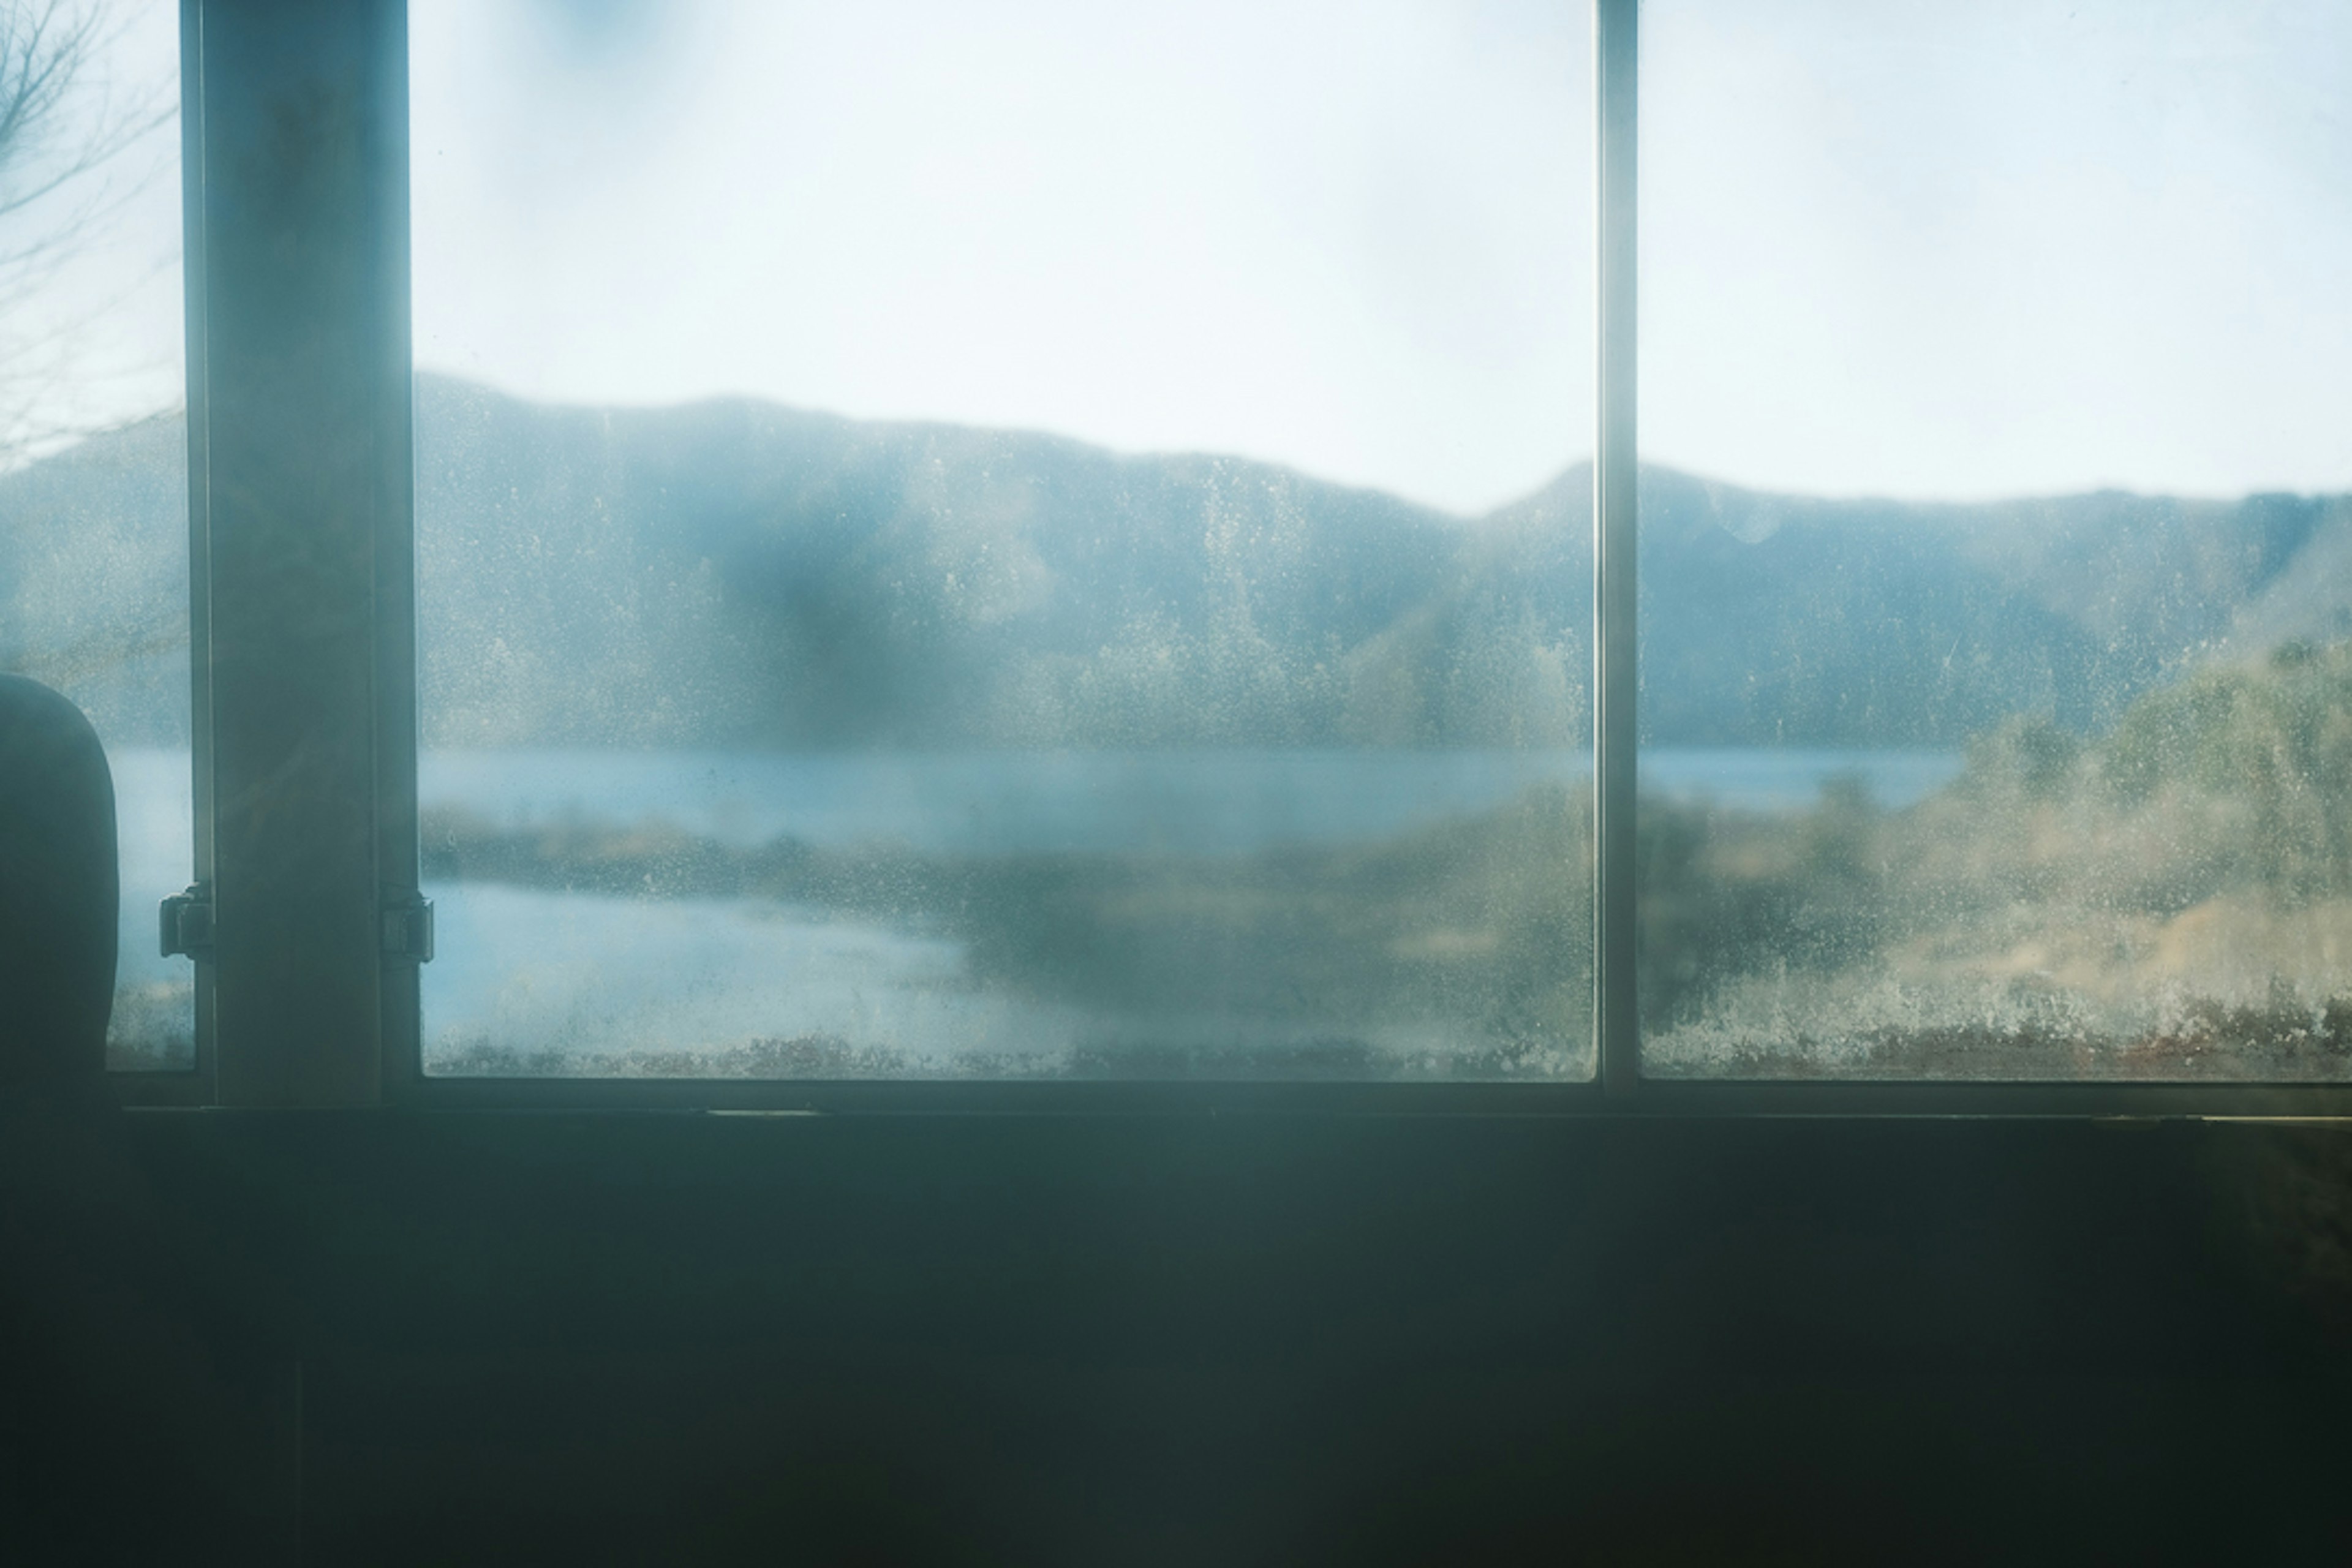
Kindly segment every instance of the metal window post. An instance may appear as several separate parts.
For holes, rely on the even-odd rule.
[[[415,889],[411,597],[408,580],[409,366],[406,312],[404,9],[400,0],[191,0],[182,78],[196,126],[187,272],[197,343],[189,372],[200,799],[208,808],[197,839],[208,848],[212,942],[205,1028],[219,1103],[264,1106],[354,1106],[383,1098],[384,1049],[414,1028],[414,984],[384,952],[385,913]]]
[[[181,104],[186,468],[189,490],[188,535],[193,862],[191,893],[207,899],[215,868],[211,751],[212,713],[209,658],[209,527],[205,315],[206,244],[204,192],[203,0],[180,0]],[[196,961],[182,932],[164,932],[180,936],[194,967],[194,1100],[205,1104],[216,1100],[213,970],[210,961]]]
[[[372,76],[381,95],[377,157],[370,168],[380,247],[371,319],[378,353],[372,363],[382,458],[375,469],[378,490],[375,574],[376,876],[380,930],[380,1088],[397,1096],[420,1074],[421,964],[434,956],[433,910],[420,893],[418,802],[419,715],[414,531],[415,493],[413,335],[411,316],[409,110],[407,0],[375,0],[370,39],[376,56]]]
[[[1597,1024],[1601,1079],[1611,1096],[1632,1092],[1641,1079],[1636,956],[1635,837],[1638,649],[1635,623],[1637,523],[1636,356],[1638,0],[1595,0],[1597,435],[1594,469],[1597,847],[1596,929]]]

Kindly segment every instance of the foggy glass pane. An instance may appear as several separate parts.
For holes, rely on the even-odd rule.
[[[2241,5],[2025,0],[1972,5],[1651,0],[1643,36],[1642,950],[1646,1071],[1661,1076],[2331,1080],[2352,1076],[2352,153],[2340,106],[2352,12],[2321,1]]]
[[[177,67],[178,6],[168,0],[64,0],[60,5],[0,7],[0,668],[58,689],[88,713],[105,745],[114,776],[121,862],[118,989],[107,1049],[110,1068],[131,1071],[194,1067],[193,976],[187,961],[157,956],[157,901],[188,884],[192,865],[186,482]]]
[[[1577,7],[1443,4],[566,5],[549,0],[415,0],[411,26],[425,879],[439,912],[438,958],[425,971],[425,1068],[436,1075],[1095,1078],[1558,1079],[1590,1075],[1590,40]]]

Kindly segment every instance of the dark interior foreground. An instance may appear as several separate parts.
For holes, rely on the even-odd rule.
[[[2214,1123],[1369,1119],[1234,1116],[1142,1119],[732,1118],[687,1115],[38,1111],[18,1103],[5,1139],[14,1534],[29,1559],[426,1562],[1305,1563],[1887,1558],[2343,1561],[2352,1525],[2344,1483],[2352,1324],[2352,1140],[2337,1129]]]

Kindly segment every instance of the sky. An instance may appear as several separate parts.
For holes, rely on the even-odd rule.
[[[1578,0],[411,0],[417,362],[540,399],[646,405],[733,394],[859,416],[1047,429],[1129,451],[1234,451],[1472,513],[1532,489],[1592,447],[1590,13]],[[2352,6],[2340,0],[1647,0],[1643,11],[1642,423],[1644,456],[1743,484],[1817,493],[1964,499],[2113,487],[2199,494],[2352,489]],[[106,250],[16,320],[79,317],[83,401],[129,412],[169,399],[179,363],[168,254],[177,197],[161,180]],[[142,0],[120,55],[123,79],[169,69],[172,5]]]
[[[416,0],[412,12],[418,359],[539,396],[638,403],[738,392],[844,413],[1050,429],[1129,449],[1235,451],[1456,505],[1482,505],[1534,488],[1590,441],[1590,41],[1571,5],[1529,3],[1301,5],[1280,0],[681,5],[501,0]]]
[[[143,123],[153,128],[91,172],[14,212],[0,212],[0,470],[86,432],[180,405],[184,396],[184,345],[181,300],[181,206],[176,105],[178,17],[172,0],[71,0],[98,15],[100,47],[81,69],[48,134],[19,145],[0,166],[0,209],[47,181],[59,163],[100,137]]]
[[[2124,1],[1912,0],[1654,0],[1643,8],[1643,434],[1646,455],[1755,485],[1829,493],[1973,498],[2108,487],[2211,495],[2352,488],[2352,5],[2342,0]]]

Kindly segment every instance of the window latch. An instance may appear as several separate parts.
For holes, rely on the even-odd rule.
[[[211,957],[214,945],[214,910],[209,886],[199,881],[183,892],[164,898],[159,906],[161,956],[186,956],[193,960]]]
[[[417,893],[408,893],[385,908],[382,915],[382,949],[385,957],[420,963],[431,962],[435,954],[434,907],[431,900]]]
[[[166,957],[210,958],[214,948],[214,909],[208,885],[197,883],[160,901],[160,952]],[[421,895],[410,894],[383,910],[380,944],[386,957],[419,963],[431,962],[436,950],[433,904]]]

